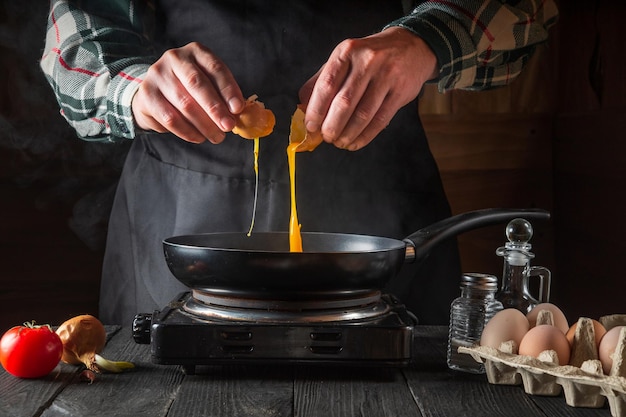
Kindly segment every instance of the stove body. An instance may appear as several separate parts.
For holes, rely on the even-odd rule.
[[[265,363],[331,364],[370,366],[405,366],[410,363],[413,346],[413,330],[418,320],[393,296],[379,293],[365,298],[353,306],[344,306],[339,303],[321,308],[317,305],[310,309],[261,307],[257,305],[240,307],[217,305],[212,304],[212,296],[208,300],[195,290],[181,294],[161,311],[136,316],[133,325],[133,335],[137,343],[150,343],[153,363],[169,365],[182,365],[185,373],[194,373],[196,365],[204,365],[236,363]]]

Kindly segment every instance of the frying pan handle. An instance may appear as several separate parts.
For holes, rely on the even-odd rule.
[[[507,222],[516,218],[524,218],[528,220],[546,220],[550,219],[550,213],[542,209],[514,209],[492,208],[463,213],[440,221],[421,229],[405,238],[404,241],[407,245],[406,249],[405,262],[412,262],[425,258],[435,245],[446,239],[474,229],[497,224]]]

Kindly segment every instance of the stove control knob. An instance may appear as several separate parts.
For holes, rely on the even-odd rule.
[[[151,340],[151,334],[152,314],[142,313],[144,314],[137,314],[133,320],[132,331],[133,338],[137,344],[150,344]]]

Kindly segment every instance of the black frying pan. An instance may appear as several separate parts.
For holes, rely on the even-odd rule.
[[[443,220],[421,229],[402,240],[362,235],[326,233],[302,233],[303,253],[290,252],[287,232],[254,232],[249,237],[244,233],[214,233],[178,236],[165,239],[163,243],[166,261],[170,270],[177,279],[190,288],[208,290],[226,295],[261,297],[265,295],[274,297],[287,296],[292,299],[299,294],[344,294],[382,289],[392,277],[397,274],[405,262],[413,262],[425,258],[434,246],[446,239],[476,228],[507,222],[518,217],[530,220],[546,220],[551,217],[548,211],[537,209],[486,209],[457,215]]]

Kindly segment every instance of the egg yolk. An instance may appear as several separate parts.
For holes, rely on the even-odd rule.
[[[272,111],[265,108],[264,104],[257,100],[258,96],[254,95],[247,99],[244,108],[240,114],[236,115],[236,124],[232,132],[246,139],[250,139],[254,141],[253,151],[254,159],[255,183],[255,188],[252,217],[250,227],[247,236],[250,236],[254,227],[258,197],[259,181],[259,166],[258,162],[259,152],[259,138],[267,136],[272,133],[275,123],[275,117]]]
[[[290,252],[303,252],[301,232],[301,226],[298,220],[296,200],[296,152],[313,151],[322,141],[321,133],[313,134],[307,132],[304,123],[304,106],[298,105],[291,119],[289,142],[287,149],[290,185],[290,201],[291,209],[289,223],[289,240]],[[255,188],[252,217],[247,236],[251,236],[254,227],[258,197],[259,181],[259,151],[260,143],[259,138],[268,135],[272,132],[275,122],[274,114],[264,107],[263,103],[256,100],[257,96],[253,96],[248,99],[244,110],[237,118],[237,125],[233,130],[233,132],[247,139],[253,139],[254,143],[253,151],[255,178]]]
[[[289,234],[290,252],[303,252],[301,233],[301,226],[298,221],[296,199],[296,153],[304,151],[312,151],[321,143],[322,139],[321,134],[313,135],[307,132],[304,123],[304,112],[303,106],[299,105],[292,116],[290,130],[289,143],[287,150],[289,169],[291,211],[289,225]]]
[[[298,221],[297,213],[296,198],[295,176],[296,168],[296,153],[299,143],[291,143],[287,148],[288,161],[289,167],[290,189],[290,194],[291,210],[289,224],[289,234],[290,252],[303,252],[301,233],[301,226]]]
[[[252,217],[250,227],[247,236],[251,236],[255,221],[257,203],[258,199],[259,177],[259,166],[258,162],[260,142],[258,137],[253,139],[254,141],[253,153],[254,157],[255,184],[255,188],[254,197]]]

